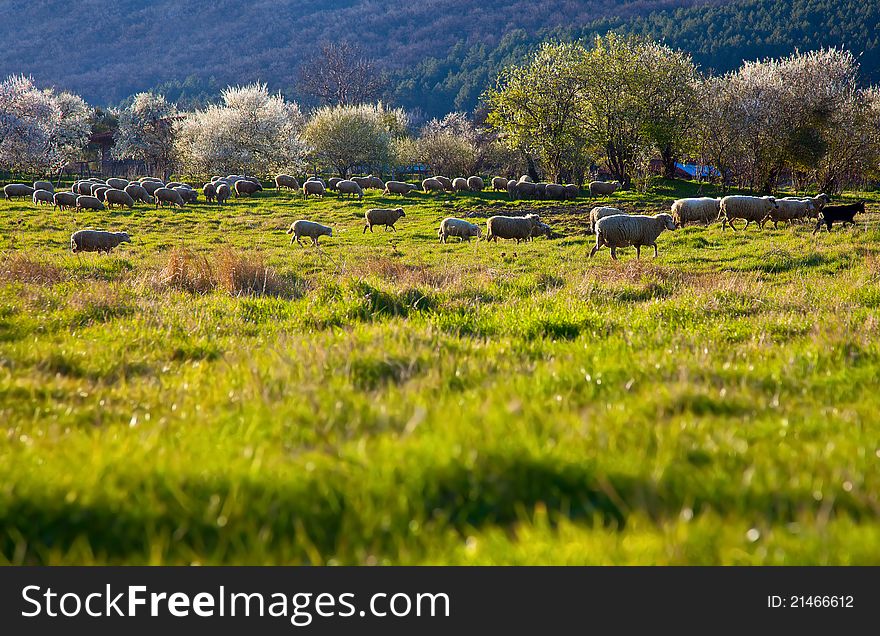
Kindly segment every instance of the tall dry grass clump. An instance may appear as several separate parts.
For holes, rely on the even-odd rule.
[[[7,282],[20,282],[34,284],[51,284],[61,281],[63,277],[63,268],[42,260],[37,260],[21,252],[3,253],[0,257],[0,280]]]
[[[209,255],[197,254],[184,247],[178,247],[171,250],[164,265],[153,277],[153,282],[160,288],[173,289],[202,294],[217,290],[226,292],[232,295],[268,295],[279,296],[288,294],[290,286],[273,271],[265,262],[265,257],[258,253],[242,253],[228,247],[222,248]]]

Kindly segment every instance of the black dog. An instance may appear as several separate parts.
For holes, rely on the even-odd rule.
[[[855,225],[854,216],[857,213],[865,213],[864,201],[853,204],[828,206],[822,208],[820,216],[813,234],[820,230],[823,223],[825,224],[830,233],[834,221],[843,224],[849,223]]]

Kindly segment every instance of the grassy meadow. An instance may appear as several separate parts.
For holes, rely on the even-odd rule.
[[[616,263],[605,248],[592,261],[585,218],[596,203],[655,213],[697,185],[665,182],[648,195],[625,193],[570,203],[509,201],[504,194],[386,198],[370,190],[364,201],[308,200],[272,189],[221,208],[201,202],[179,211],[140,205],[134,211],[54,212],[26,201],[0,202],[0,564],[880,564],[880,198],[874,195],[857,227],[812,234],[812,225],[734,232],[696,226],[660,235],[658,260],[627,248]],[[524,243],[438,243],[436,229],[444,216],[477,216],[536,208],[556,235]],[[85,226],[128,231],[133,239],[109,255],[69,253],[70,233]],[[320,249],[290,245],[286,228],[298,217],[333,224],[334,237],[322,237]],[[407,210],[395,232],[362,233],[365,208],[400,204]]]

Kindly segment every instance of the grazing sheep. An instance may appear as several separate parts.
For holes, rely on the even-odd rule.
[[[179,191],[172,188],[164,188],[164,187],[155,190],[153,194],[156,202],[156,206],[157,210],[163,203],[173,204],[180,208],[184,207],[185,202]]]
[[[59,208],[62,210],[71,208],[76,206],[76,202],[78,195],[74,192],[59,192],[54,194],[53,199],[53,210]]]
[[[671,213],[678,227],[682,227],[688,223],[695,222],[701,222],[707,226],[719,216],[721,202],[721,198],[701,197],[683,198],[674,201],[671,207]]]
[[[479,192],[483,191],[485,187],[484,182],[482,178],[478,176],[470,176],[467,180],[467,185],[469,190],[473,192]]]
[[[36,205],[45,205],[50,203],[54,205],[54,200],[53,193],[47,190],[35,190],[32,196],[33,203]]]
[[[516,240],[517,243],[524,241],[529,240],[533,231],[540,221],[539,216],[535,214],[529,214],[522,217],[500,216],[494,216],[487,219],[487,231],[486,240],[497,242],[498,238]]]
[[[371,181],[371,177],[352,177],[351,180],[358,184],[362,189],[366,189],[370,187]]]
[[[92,183],[87,181],[81,181],[76,184],[72,191],[80,195],[90,195],[91,191]]]
[[[361,186],[353,180],[343,180],[336,183],[337,190],[342,197],[348,195],[357,196],[358,200],[363,200],[363,190]]]
[[[512,200],[535,197],[538,196],[538,189],[536,184],[526,181],[520,181],[518,182],[508,183],[508,192]]]
[[[320,236],[332,236],[332,228],[318,223],[306,220],[297,220],[291,224],[290,228],[287,230],[287,234],[294,234],[291,238],[291,244],[295,241],[302,246],[301,237],[305,236],[311,238],[313,245],[318,246],[318,241]]]
[[[397,181],[387,181],[382,195],[398,194],[402,196],[406,196],[412,190],[416,189],[416,186],[408,183]]]
[[[79,195],[76,200],[76,206],[77,210],[87,209],[100,211],[105,210],[104,204],[96,197],[89,195]]]
[[[865,214],[865,203],[860,201],[856,203],[844,205],[825,206],[822,210],[815,228],[813,234],[819,231],[823,223],[830,234],[834,222],[845,224],[847,223],[855,225],[854,218],[855,214],[860,213]]]
[[[110,186],[102,185],[96,188],[92,188],[92,196],[104,202],[104,197],[106,192],[111,189]]]
[[[621,187],[620,182],[615,180],[610,182],[592,181],[589,185],[590,195],[594,197],[604,195],[611,195]]]
[[[108,186],[117,189],[122,190],[131,183],[128,180],[120,178],[108,178],[106,182]]]
[[[163,182],[156,180],[149,180],[141,182],[141,186],[145,189],[150,196],[155,196],[155,191],[166,186]]]
[[[434,177],[438,181],[440,182],[444,190],[448,192],[453,192],[453,180],[449,178],[444,176],[439,175]]]
[[[380,190],[384,190],[385,184],[380,177],[370,175],[368,178],[370,181],[368,187],[374,189]]]
[[[576,184],[565,184],[565,198],[571,200],[575,200],[579,197],[580,193],[580,187]]]
[[[224,182],[216,186],[216,198],[218,205],[223,205],[228,199],[231,193],[229,186]]]
[[[327,182],[327,189],[333,191],[337,191],[337,187],[340,182],[344,180],[338,177],[330,177]]]
[[[211,203],[215,200],[216,196],[216,187],[214,183],[211,182],[203,184],[202,188],[204,196],[205,196],[206,202]]]
[[[778,208],[775,198],[766,196],[762,197],[736,195],[723,197],[720,204],[719,220],[723,218],[722,231],[729,225],[735,232],[734,219],[746,219],[745,230],[752,221],[758,225],[769,214]]]
[[[300,187],[298,180],[293,176],[285,174],[280,174],[275,177],[276,188],[280,190],[282,187],[298,191]]]
[[[603,206],[593,207],[590,212],[589,219],[589,228],[591,233],[595,232],[596,225],[599,219],[609,216],[627,214],[618,208]]]
[[[553,183],[545,184],[544,191],[544,199],[566,200],[567,196],[566,186],[564,185]]]
[[[179,193],[186,204],[198,202],[198,192],[189,187],[176,186],[178,187],[172,188]]]
[[[185,187],[189,188],[190,186],[188,184],[180,182],[169,182],[164,186],[167,188],[171,188],[171,189],[179,187]]]
[[[808,215],[808,217],[817,218],[819,213],[824,207],[826,205],[830,203],[830,196],[824,193],[820,193],[814,197],[786,197],[776,200],[810,201],[813,205],[813,210]]]
[[[9,184],[3,187],[5,199],[8,200],[12,199],[13,197],[22,198],[26,197],[31,198],[35,192],[34,188],[25,184]]]
[[[112,208],[114,204],[122,207],[134,208],[134,199],[126,192],[123,190],[110,188],[105,193],[104,198],[108,208]]]
[[[654,258],[658,255],[656,240],[664,230],[674,231],[677,227],[673,218],[669,213],[662,213],[652,216],[630,215],[613,215],[600,219],[596,225],[596,245],[591,249],[590,258],[594,256],[601,247],[606,246],[610,247],[612,259],[617,260],[616,250],[623,247],[636,246],[637,258],[640,258],[640,246],[652,246],[654,250]]]
[[[524,182],[533,183],[533,179],[528,175],[523,175],[517,180],[521,183]]]
[[[366,223],[363,232],[364,234],[368,228],[373,233],[373,226],[378,225],[385,226],[385,231],[391,230],[396,231],[394,225],[398,219],[406,216],[403,208],[388,209],[378,208],[374,208],[366,211],[365,216]]]
[[[234,190],[236,197],[243,196],[247,196],[263,190],[262,186],[258,183],[245,179],[235,181]]]
[[[138,179],[138,181],[142,184],[148,182],[153,182],[162,183],[164,186],[164,181],[156,177],[149,176],[145,176]]]
[[[549,225],[542,222],[538,222],[532,229],[531,233],[528,239],[530,241],[540,236],[545,236],[549,239],[552,238],[552,231]]]
[[[501,177],[494,177],[491,182],[493,191],[506,191],[507,189],[508,179]]]
[[[534,184],[533,196],[538,199],[542,199],[546,198],[546,186],[549,184],[546,182],[538,182]]]
[[[768,221],[773,221],[774,228],[778,228],[778,222],[783,221],[791,225],[794,221],[816,216],[816,211],[815,206],[812,200],[808,199],[801,200],[783,199],[776,200],[777,207],[771,210],[759,223],[759,227],[763,228]]]
[[[318,180],[308,180],[303,185],[302,190],[304,198],[310,195],[319,196],[323,198],[326,192],[326,189],[322,181]]]
[[[136,202],[138,201],[150,204],[154,203],[153,197],[148,193],[146,189],[137,182],[133,182],[124,188],[124,191]]]
[[[440,192],[444,191],[444,187],[440,180],[436,178],[427,178],[422,181],[422,187],[424,192],[426,193],[434,191],[438,191]]]
[[[452,188],[454,192],[461,192],[468,191],[469,189],[467,180],[461,177],[459,177],[452,180]]]
[[[32,183],[35,190],[44,190],[54,194],[55,190],[54,186],[51,182],[47,181],[36,181]]]
[[[72,253],[85,252],[104,252],[108,253],[114,248],[124,242],[131,242],[130,238],[127,232],[112,232],[89,229],[85,229],[74,232],[71,236],[70,243]]]
[[[444,219],[441,223],[438,232],[438,236],[441,243],[446,243],[449,237],[458,237],[463,240],[470,242],[470,237],[475,237],[480,238],[482,229],[478,226],[462,219],[449,217]]]

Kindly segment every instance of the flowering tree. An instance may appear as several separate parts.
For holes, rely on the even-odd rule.
[[[479,136],[477,130],[464,113],[452,112],[440,119],[433,119],[425,124],[416,143],[415,155],[417,161],[427,164],[432,168],[434,173],[455,176],[472,174],[476,169],[479,156]]]
[[[204,110],[187,114],[178,124],[177,148],[184,168],[190,174],[207,175],[218,173],[243,172],[249,174],[265,176],[278,171],[299,171],[303,169],[306,147],[300,138],[304,118],[297,104],[285,101],[281,94],[271,95],[264,83],[240,87],[230,87],[223,91],[221,104],[211,106]]]
[[[22,76],[11,76],[0,84],[0,166],[15,170],[48,171],[59,168],[84,147],[88,139],[90,110],[80,97],[67,93],[57,94],[53,91],[38,89],[30,78]]]
[[[303,138],[311,148],[311,156],[319,164],[331,167],[344,177],[349,175],[352,169],[363,166],[370,169],[381,168],[391,163],[395,152],[394,140],[404,136],[407,130],[408,118],[403,110],[386,108],[381,102],[375,105],[341,106],[329,106],[318,109],[303,129]]]
[[[147,166],[167,178],[175,163],[175,121],[179,116],[175,107],[167,102],[163,96],[147,92],[135,95],[132,104],[118,113],[119,123],[113,153],[117,159],[134,159],[144,161]]]

